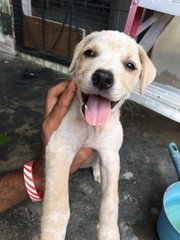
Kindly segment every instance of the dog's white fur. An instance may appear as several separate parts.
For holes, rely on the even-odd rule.
[[[85,147],[95,149],[100,158],[99,163],[91,160],[87,162],[86,166],[93,165],[94,169],[94,177],[98,182],[101,178],[102,194],[102,199],[100,209],[98,229],[98,240],[119,240],[120,236],[118,226],[118,182],[120,166],[119,151],[123,138],[123,132],[121,124],[119,120],[119,108],[129,96],[140,79],[141,93],[143,93],[145,87],[152,82],[156,74],[156,70],[143,49],[132,39],[123,33],[116,31],[103,31],[92,33],[86,37],[76,46],[73,59],[69,70],[75,75],[78,87],[77,93],[69,110],[58,129],[52,135],[49,141],[46,152],[46,186],[42,222],[42,227],[41,240],[64,240],[70,213],[68,195],[68,187],[69,169],[75,155],[80,148]],[[114,102],[119,101],[112,110],[105,123],[101,126],[91,126],[87,124],[81,111],[83,101],[82,96],[82,92],[89,94],[98,94]],[[98,90],[92,83],[92,74],[98,69],[104,69],[110,71],[114,77],[114,84],[109,90]],[[88,58],[83,53],[89,49],[93,50],[96,54],[96,57]],[[126,63],[133,63],[136,69],[132,70],[128,69]],[[101,170],[99,175],[99,165]]]

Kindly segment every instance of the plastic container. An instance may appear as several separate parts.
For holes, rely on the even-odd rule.
[[[157,229],[160,240],[180,240],[180,181],[169,186],[164,195],[163,200],[163,206],[160,213],[157,224]]]
[[[160,214],[158,218],[157,226],[157,230],[160,240],[180,240],[180,182],[176,182],[168,187],[163,197],[163,205]],[[168,147],[169,149],[170,154],[172,158],[178,174],[179,179],[180,177],[180,154],[177,147],[175,143],[170,143]]]

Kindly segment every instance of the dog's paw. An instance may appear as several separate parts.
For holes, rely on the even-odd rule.
[[[98,240],[120,240],[120,235],[118,227],[111,228],[103,227],[99,227],[98,232]]]
[[[99,166],[99,164],[97,164],[92,167],[93,171],[93,177],[94,181],[98,182],[100,185],[101,181],[101,176]]]

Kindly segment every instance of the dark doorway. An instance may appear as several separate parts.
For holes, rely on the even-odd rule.
[[[16,39],[16,46],[18,50],[34,55],[68,65],[72,56],[75,45],[87,34],[93,31],[105,29],[110,29],[122,31],[124,27],[125,22],[131,1],[107,0],[42,0],[38,1],[32,0],[13,0],[14,20]]]

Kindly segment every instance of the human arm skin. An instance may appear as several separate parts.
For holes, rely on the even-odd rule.
[[[45,168],[45,149],[50,136],[57,128],[60,124],[66,113],[74,97],[76,91],[76,87],[75,78],[70,81],[65,81],[51,88],[48,92],[45,105],[44,119],[42,124],[41,133],[41,144],[39,157],[35,161],[33,167],[33,174],[36,188],[40,191],[44,191],[45,181],[45,174],[44,176]],[[23,170],[22,168],[18,170],[11,171],[0,176],[0,213],[3,212],[24,200],[29,198],[25,187],[23,175]],[[77,171],[84,162],[92,153],[92,149],[81,149],[75,157],[70,169],[70,175]]]

